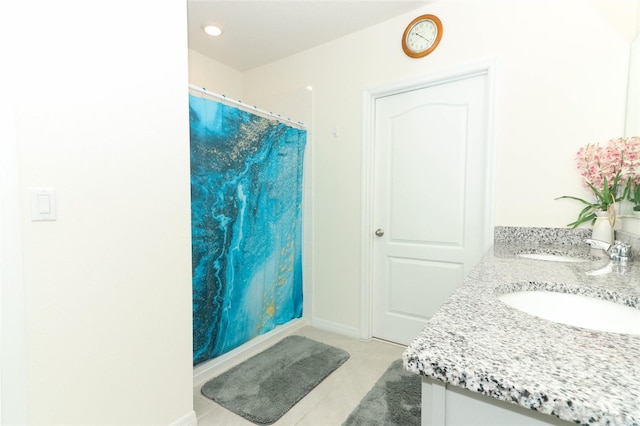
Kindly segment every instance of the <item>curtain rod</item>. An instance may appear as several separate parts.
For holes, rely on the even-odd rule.
[[[292,119],[260,109],[255,106],[251,106],[241,101],[229,98],[224,95],[218,94],[196,86],[192,84],[189,84],[189,89],[196,91],[200,93],[222,101],[225,103],[230,104],[244,110],[264,117],[273,119],[290,124],[297,128],[306,129],[306,126],[301,122],[292,120]]]

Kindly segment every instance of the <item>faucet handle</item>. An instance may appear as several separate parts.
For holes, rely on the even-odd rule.
[[[617,240],[613,244],[608,251],[610,254],[612,259],[617,260],[625,260],[631,257],[631,245]]]

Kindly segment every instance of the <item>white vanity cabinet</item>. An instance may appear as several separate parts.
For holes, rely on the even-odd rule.
[[[547,426],[551,425],[566,426],[576,424],[558,418],[554,416],[545,414],[510,403],[502,401],[432,379],[423,377],[422,382],[422,426]]]

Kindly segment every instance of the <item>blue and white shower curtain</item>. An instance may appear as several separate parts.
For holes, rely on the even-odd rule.
[[[193,356],[195,365],[223,354],[257,336],[302,315],[302,271],[301,258],[302,226],[302,176],[306,131],[205,98],[190,95],[191,184],[193,284]]]

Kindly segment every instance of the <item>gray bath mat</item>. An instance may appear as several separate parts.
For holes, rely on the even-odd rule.
[[[344,422],[342,426],[374,426],[378,425],[393,426],[407,426],[414,425],[419,426],[421,422],[421,377],[414,373],[409,372],[403,369],[402,360],[395,360]]]
[[[301,336],[289,336],[262,352],[206,383],[201,390],[202,394],[235,413],[257,424],[270,424],[275,422],[325,378],[346,361],[349,357],[348,352]]]

